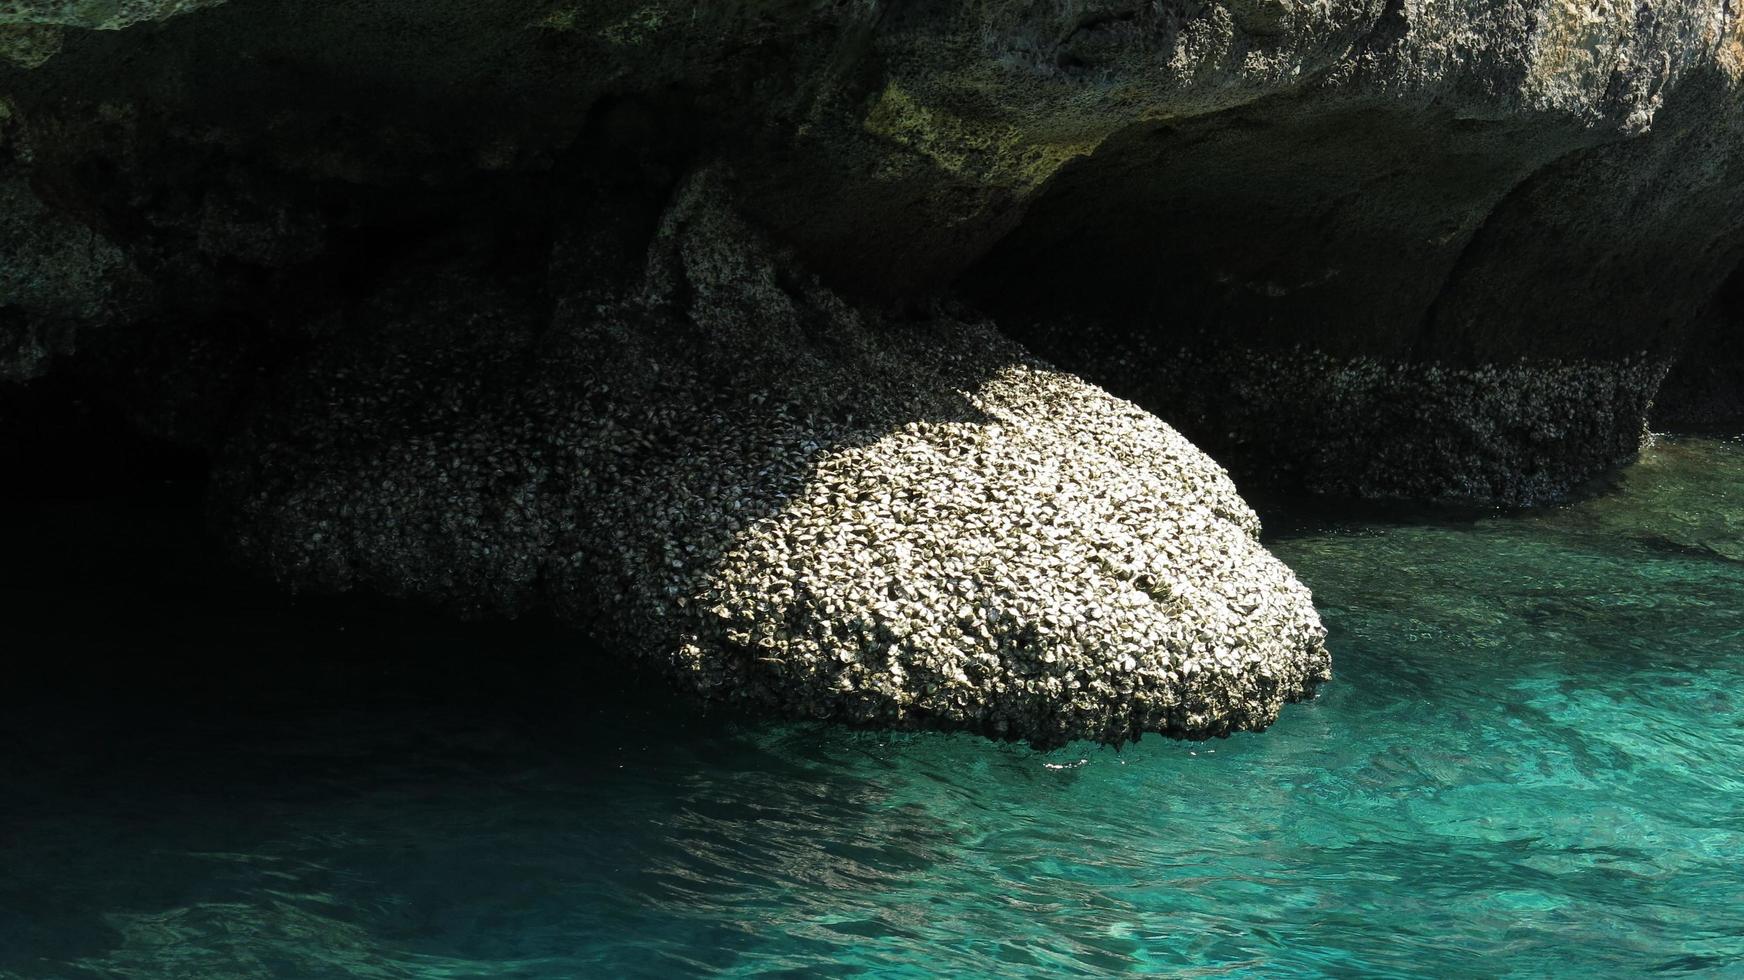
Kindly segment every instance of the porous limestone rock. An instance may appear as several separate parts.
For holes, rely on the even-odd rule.
[[[60,50],[62,42],[62,31],[57,27],[48,25],[26,24],[0,24],[0,60],[22,68],[34,68],[45,62]]]
[[[1181,421],[1195,440],[1251,441],[1298,411],[1254,377],[1215,373],[1217,366],[1265,363],[1300,348],[1364,374],[1372,364],[1424,377],[1506,378],[1516,364],[1581,365],[1643,387],[1610,404],[1648,405],[1655,373],[1631,365],[1667,362],[1720,283],[1744,260],[1744,26],[1728,5],[1714,0],[1468,0],[1433,4],[1410,0],[990,3],[557,0],[383,2],[252,0],[248,3],[10,1],[0,5],[0,58],[0,85],[43,149],[28,179],[56,191],[54,207],[117,245],[160,290],[162,308],[125,315],[158,323],[197,321],[249,294],[255,272],[336,263],[443,199],[483,207],[500,182],[519,179],[560,195],[574,158],[604,139],[633,167],[649,147],[675,148],[679,170],[717,160],[734,165],[738,206],[840,290],[902,304],[953,289],[1058,365],[1085,368],[1112,348],[1195,351],[1193,389],[1251,391],[1258,429],[1231,437]],[[1547,457],[1535,444],[1499,445],[1428,468],[1440,482],[1380,481],[1386,492],[1520,504],[1543,488],[1570,487],[1632,453],[1642,419],[1607,407],[1572,425],[1591,441]],[[1353,415],[1334,466],[1369,468],[1366,446],[1403,459],[1424,443],[1413,433]],[[1286,470],[1308,471],[1331,451],[1304,435],[1276,443]],[[1543,479],[1494,479],[1491,460],[1541,460]],[[1121,392],[1164,414],[1192,409],[1141,385]],[[1515,404],[1495,390],[1425,424]],[[1494,416],[1477,425],[1496,440],[1519,428]],[[1058,339],[1062,308],[1079,328]],[[15,31],[65,28],[63,39]]]
[[[305,364],[235,452],[220,484],[238,553],[296,588],[364,588],[507,614],[544,604],[654,661],[701,698],[788,716],[892,727],[963,729],[1050,745],[1078,738],[1120,743],[1148,731],[1194,738],[1265,726],[1329,675],[1324,635],[1305,588],[1257,542],[1258,522],[1223,471],[1157,418],[1030,357],[987,325],[939,311],[903,323],[858,309],[807,277],[715,200],[707,176],[688,182],[662,220],[643,283],[626,297],[566,296],[551,315],[455,274],[418,308],[410,322],[383,322]]]
[[[225,0],[0,0],[0,24],[58,25],[92,29],[121,29],[143,21],[160,20],[225,2]]]
[[[1172,423],[1250,477],[1331,492],[1518,504],[1552,499],[1634,453],[1656,385],[1744,253],[1744,25],[1715,0],[1156,0],[799,0],[502,0],[181,2],[0,0],[0,381],[74,367],[132,420],[224,460],[217,494],[240,557],[300,587],[362,587],[508,613],[544,603],[664,662],[695,688],[797,714],[994,731],[1043,741],[1259,726],[1325,669],[1305,595],[1258,547],[1225,477],[1158,421],[1064,372],[1082,371]],[[665,202],[691,173],[733,207]]]
[[[1615,359],[1521,360],[1472,366],[1330,354],[1310,348],[1263,350],[1209,344],[1167,347],[1168,339],[1150,335],[1079,353],[1074,363],[1086,379],[1155,407],[1233,471],[1258,475],[1272,487],[1338,497],[1532,505],[1558,502],[1641,447],[1647,434],[1645,421],[1669,361],[1642,353]],[[1057,335],[1031,338],[1043,349],[1075,346]],[[1221,387],[1206,388],[1204,378],[1219,378]],[[1071,331],[1071,320],[1060,320],[1054,329]]]

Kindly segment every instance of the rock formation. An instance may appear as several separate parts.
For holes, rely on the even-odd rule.
[[[216,459],[214,505],[240,559],[299,587],[363,587],[503,613],[547,605],[655,658],[704,695],[870,723],[968,728],[1045,741],[1260,727],[1325,673],[1317,626],[1299,586],[1253,543],[1254,520],[1217,469],[1148,409],[1250,481],[1332,494],[1514,504],[1554,500],[1635,453],[1660,383],[1684,348],[1730,352],[1736,321],[1720,289],[1744,259],[1744,26],[1724,2],[1367,1],[747,2],[0,0],[0,384],[74,373],[145,430]],[[1682,418],[1722,414],[1738,374],[1674,374]]]
[[[379,322],[359,327],[291,372],[236,448],[222,477],[232,539],[245,560],[267,560],[278,579],[302,587],[370,589],[510,615],[542,603],[659,663],[699,696],[779,713],[897,727],[955,727],[1050,744],[1078,737],[1121,742],[1152,730],[1193,737],[1264,726],[1328,674],[1323,635],[1305,589],[1257,543],[1258,524],[1223,471],[1155,417],[1029,357],[989,326],[937,312],[904,322],[869,316],[792,271],[794,266],[712,199],[707,174],[686,183],[661,221],[645,278],[629,296],[560,295],[551,314],[458,269],[403,286],[424,298],[412,308],[390,297]],[[585,249],[560,247],[556,283],[586,281],[572,263]]]
[[[843,290],[901,301],[957,286],[1009,332],[1175,420],[1245,473],[1327,492],[1520,503],[1551,499],[1632,453],[1659,378],[1740,254],[1739,22],[1725,3],[1412,2],[1010,3],[560,3],[343,3],[14,0],[0,8],[5,29],[71,31],[54,49],[26,41],[0,88],[43,148],[30,181],[59,195],[52,210],[126,253],[87,260],[137,268],[162,285],[166,262],[207,290],[231,262],[277,267],[331,247],[310,223],[335,183],[455,193],[480,174],[548,173],[585,138],[686,146],[686,158],[732,161],[741,209]],[[1315,385],[1275,383],[1299,359],[1345,391],[1336,406],[1422,404],[1408,427],[1395,412],[1327,408]],[[65,348],[82,321],[32,312],[26,352]],[[1547,428],[1510,417],[1527,400],[1567,423]],[[1250,393],[1236,410],[1196,394],[1233,388]],[[1373,458],[1417,460],[1410,473]]]

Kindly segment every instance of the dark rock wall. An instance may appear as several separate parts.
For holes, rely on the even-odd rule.
[[[1257,480],[1276,476],[1327,492],[1526,502],[1552,497],[1632,452],[1654,383],[1743,251],[1738,19],[1724,3],[1189,2],[931,3],[907,2],[567,3],[556,0],[75,4],[12,0],[0,19],[0,370],[13,379],[38,376],[74,350],[126,366],[165,361],[225,365],[200,375],[269,371],[275,359],[344,328],[343,304],[387,261],[471,228],[529,249],[602,197],[659,200],[686,172],[725,162],[737,208],[845,294],[898,306],[956,290],[1064,366],[1081,368],[1185,426]],[[221,429],[239,381],[176,409],[206,438]],[[1523,395],[1434,379],[1526,378]],[[1276,383],[1291,351],[1328,368]],[[589,273],[609,281],[640,265],[609,260]],[[1316,388],[1336,374],[1357,409]],[[1533,410],[1567,421],[1556,427],[1521,422]]]
[[[1263,727],[1328,676],[1323,632],[1304,588],[1257,543],[1257,522],[1220,468],[1153,416],[1031,358],[990,326],[939,308],[903,318],[867,311],[827,290],[729,210],[712,170],[681,184],[646,247],[647,267],[622,290],[590,288],[599,256],[625,252],[600,212],[560,230],[546,262],[507,267],[489,245],[400,264],[356,308],[344,334],[302,356],[263,394],[216,471],[217,520],[240,561],[297,590],[375,592],[439,603],[462,613],[508,615],[547,608],[665,671],[683,689],[706,702],[753,705],[766,713],[896,727],[965,729],[1052,745],[1075,737],[1120,742],[1153,730],[1193,738]]]
[[[13,459],[80,458],[77,442],[123,425],[182,465],[210,467],[213,523],[240,562],[294,589],[375,591],[487,615],[547,608],[652,661],[700,699],[864,724],[964,729],[1043,743],[1261,728],[1329,675],[1323,632],[1306,591],[1264,548],[1229,475],[1166,422],[1172,421],[1246,480],[1333,494],[1512,504],[1552,501],[1635,453],[1667,366],[1685,358],[1661,417],[1710,418],[1736,401],[1737,290],[1720,287],[1744,259],[1744,34],[1730,4],[1690,0],[1010,0],[739,0],[424,0],[0,0],[0,385],[0,448]],[[31,418],[52,405],[75,406],[61,428]]]
[[[1735,271],[1715,298],[1686,334],[1679,358],[1661,386],[1651,415],[1655,430],[1690,431],[1729,434],[1744,432],[1744,274]]]
[[[1635,452],[1660,379],[1715,287],[1739,258],[1743,142],[1714,79],[1704,79],[1662,110],[1653,132],[1624,139],[1545,114],[1485,122],[1367,102],[1318,115],[1296,99],[1274,101],[1175,126],[1145,127],[1108,141],[1097,154],[1064,168],[1016,228],[964,281],[968,294],[1032,347],[1164,415],[1246,477],[1324,493],[1524,503],[1552,500]]]

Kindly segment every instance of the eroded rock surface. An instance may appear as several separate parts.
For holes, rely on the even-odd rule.
[[[105,30],[121,29],[143,22],[159,20],[226,2],[222,0],[0,0],[0,62],[27,69],[38,67],[60,52],[64,41],[66,27]]]
[[[224,493],[239,554],[297,588],[369,588],[503,614],[545,604],[655,661],[701,697],[781,714],[886,726],[965,729],[1052,745],[1079,737],[1120,743],[1151,730],[1190,738],[1263,727],[1329,675],[1323,633],[1305,588],[1257,542],[1258,523],[1223,470],[1155,417],[1030,357],[986,324],[936,312],[904,323],[863,312],[811,280],[709,196],[710,180],[699,177],[662,219],[644,281],[627,297],[564,296],[551,314],[461,277],[409,310],[393,298],[385,320],[306,363],[233,454]]]
[[[121,29],[143,21],[160,20],[221,3],[226,0],[0,0],[0,24],[58,25],[92,29]]]
[[[242,559],[302,588],[368,588],[505,614],[544,605],[612,634],[710,695],[873,723],[969,728],[1045,741],[1260,726],[1325,672],[1316,625],[1300,587],[1265,556],[1227,479],[1165,421],[1249,479],[1326,493],[1513,504],[1552,501],[1635,452],[1660,380],[1685,349],[1731,351],[1732,307],[1714,296],[1744,260],[1744,27],[1728,3],[1529,0],[839,2],[188,0],[0,0],[0,380],[76,377],[140,428],[221,461],[217,504]],[[1725,401],[1732,372],[1674,375],[1692,418]]]
[[[1741,19],[1724,2],[1539,0],[1429,4],[1405,0],[1001,3],[725,3],[430,0],[423,3],[12,0],[0,6],[0,88],[41,151],[25,177],[59,215],[120,248],[170,307],[52,321],[0,296],[31,341],[29,373],[85,326],[198,319],[233,306],[264,267],[281,283],[402,221],[407,199],[469,198],[487,177],[564,175],[574,155],[603,138],[633,167],[649,147],[682,148],[683,165],[731,162],[739,206],[839,289],[900,303],[961,289],[1006,329],[1066,369],[1091,368],[1111,350],[1162,352],[1168,385],[1117,386],[1261,480],[1239,450],[1292,423],[1301,402],[1267,397],[1267,376],[1244,371],[1298,349],[1347,373],[1505,379],[1533,371],[1532,389],[1553,391],[1570,364],[1633,389],[1568,426],[1567,452],[1494,442],[1538,431],[1500,416],[1520,400],[1498,389],[1422,420],[1430,431],[1482,413],[1483,456],[1462,457],[1447,438],[1421,480],[1307,480],[1305,488],[1522,504],[1550,497],[1633,453],[1654,383],[1719,285],[1744,258]],[[1292,474],[1371,466],[1365,446],[1402,459],[1431,445],[1383,413],[1321,440],[1325,425],[1304,427],[1266,450]],[[1246,390],[1253,427],[1228,433],[1179,392]],[[1493,471],[1518,461],[1543,473],[1520,480]]]

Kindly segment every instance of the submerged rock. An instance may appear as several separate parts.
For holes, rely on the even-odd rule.
[[[855,307],[805,276],[710,196],[711,181],[699,177],[664,216],[641,288],[632,296],[565,296],[552,320],[470,283],[401,294],[371,337],[349,339],[310,362],[236,450],[222,485],[238,553],[296,588],[368,588],[505,614],[544,604],[656,662],[698,697],[794,716],[882,726],[963,729],[1050,745],[1077,738],[1121,743],[1149,730],[1193,738],[1263,727],[1329,675],[1323,633],[1305,588],[1257,542],[1258,522],[1221,469],[1155,417],[1030,357],[983,322],[939,311],[904,322]]]

